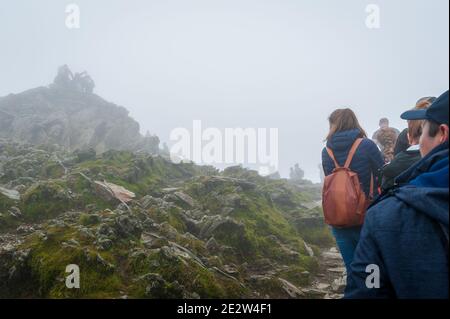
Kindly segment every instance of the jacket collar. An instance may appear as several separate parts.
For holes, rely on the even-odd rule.
[[[448,161],[449,151],[449,145],[448,141],[436,147],[428,154],[417,163],[396,178],[395,181],[396,184],[401,185],[406,184],[420,175],[424,173],[429,172],[433,165],[438,162],[446,158]]]
[[[407,150],[405,150],[411,152],[414,151],[418,151],[420,150],[420,146],[417,144],[418,145],[413,145],[409,146]]]

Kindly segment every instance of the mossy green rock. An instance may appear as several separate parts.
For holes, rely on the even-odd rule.
[[[34,153],[38,160],[25,154],[19,170],[2,177],[2,183],[16,185],[21,193],[21,201],[15,202],[0,196],[0,297],[45,298],[289,298],[295,290],[295,297],[302,298],[301,288],[309,284],[318,267],[318,260],[306,247],[305,242],[317,253],[319,246],[328,246],[333,244],[328,228],[324,224],[317,203],[320,195],[314,185],[299,186],[282,179],[275,180],[259,176],[256,172],[237,167],[229,168],[222,172],[210,167],[197,166],[191,163],[175,164],[161,157],[122,151],[109,151],[102,154],[75,159],[73,155],[58,151],[59,161],[53,161],[56,150],[39,150]],[[105,200],[96,192],[95,181],[106,181],[123,187],[137,194],[134,199],[126,202]],[[80,288],[67,288],[67,265],[78,265],[80,272]],[[7,159],[26,153],[27,147],[9,144],[2,149]],[[23,214],[12,222],[8,211],[15,205]],[[29,162],[42,164],[38,170]],[[21,183],[25,178],[32,178],[30,183]],[[33,173],[32,177],[26,176],[25,172]]]

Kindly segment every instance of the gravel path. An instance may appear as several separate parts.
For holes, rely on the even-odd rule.
[[[314,279],[310,288],[302,290],[308,295],[309,298],[322,299],[338,299],[342,298],[346,283],[346,270],[341,255],[335,247],[321,251],[319,258],[319,271]]]

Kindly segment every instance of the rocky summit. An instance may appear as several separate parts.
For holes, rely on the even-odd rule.
[[[106,101],[92,92],[95,84],[86,72],[73,74],[67,66],[61,66],[52,84],[46,87],[40,87],[17,94],[13,94],[0,98],[0,138],[7,138],[15,141],[32,143],[33,144],[58,145],[69,151],[92,149],[99,153],[112,149],[138,151],[142,150],[151,153],[159,153],[159,138],[149,134],[142,137],[139,125],[135,120],[128,116],[128,112],[125,108]]]

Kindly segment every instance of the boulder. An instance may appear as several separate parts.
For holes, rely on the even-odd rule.
[[[0,188],[0,194],[1,194],[12,200],[16,201],[20,201],[21,197],[20,198],[20,193],[16,190],[12,190],[1,187]]]
[[[336,293],[340,294],[344,293],[344,292],[346,285],[346,276],[342,276],[336,279],[335,279],[331,285],[332,290]]]
[[[219,215],[213,216],[205,216],[202,220],[200,225],[200,229],[199,238],[208,238],[213,237],[215,233],[226,231],[224,232],[233,233],[233,236],[242,237],[245,235],[245,228],[243,224],[237,222],[229,217],[223,217]]]
[[[123,203],[127,203],[131,201],[135,196],[135,194],[121,186],[112,183],[106,182],[94,181],[95,189],[97,194],[102,197],[107,201],[111,201],[115,199]]]
[[[304,245],[307,252],[310,257],[314,257],[314,253],[312,248],[305,242],[304,241]]]
[[[113,241],[111,239],[101,236],[102,237],[98,237],[96,241],[93,243],[95,244],[97,249],[105,251],[111,249],[113,245]]]
[[[213,254],[220,252],[220,248],[221,248],[220,244],[213,238],[215,237],[211,237],[206,243],[206,247],[209,252]]]
[[[97,155],[95,149],[91,148],[82,150],[77,150],[73,153],[76,157],[78,162],[81,162],[95,160]]]
[[[326,291],[315,288],[309,288],[307,289],[302,289],[302,291],[304,294],[305,298],[312,299],[324,299],[324,297],[329,293]]]
[[[142,231],[142,227],[138,220],[124,214],[125,215],[119,215],[115,220],[115,229],[118,235],[123,238],[132,237],[138,237],[140,236]]]
[[[22,217],[22,213],[20,209],[17,207],[11,207],[8,211],[10,215],[11,216],[15,218],[20,218]]]
[[[288,281],[284,279],[280,278],[277,279],[281,282],[282,288],[287,294],[290,298],[300,298],[305,296],[305,294],[298,288],[294,285]]]
[[[143,209],[148,209],[152,207],[155,207],[163,209],[168,209],[174,204],[167,202],[161,198],[157,198],[150,195],[146,195],[139,200],[139,203]]]
[[[172,226],[167,222],[164,222],[160,224],[160,227],[159,231],[167,238],[171,240],[176,240],[179,235],[178,231]]]
[[[181,205],[189,208],[193,208],[195,205],[193,198],[182,192],[178,191],[173,194],[178,198]]]

